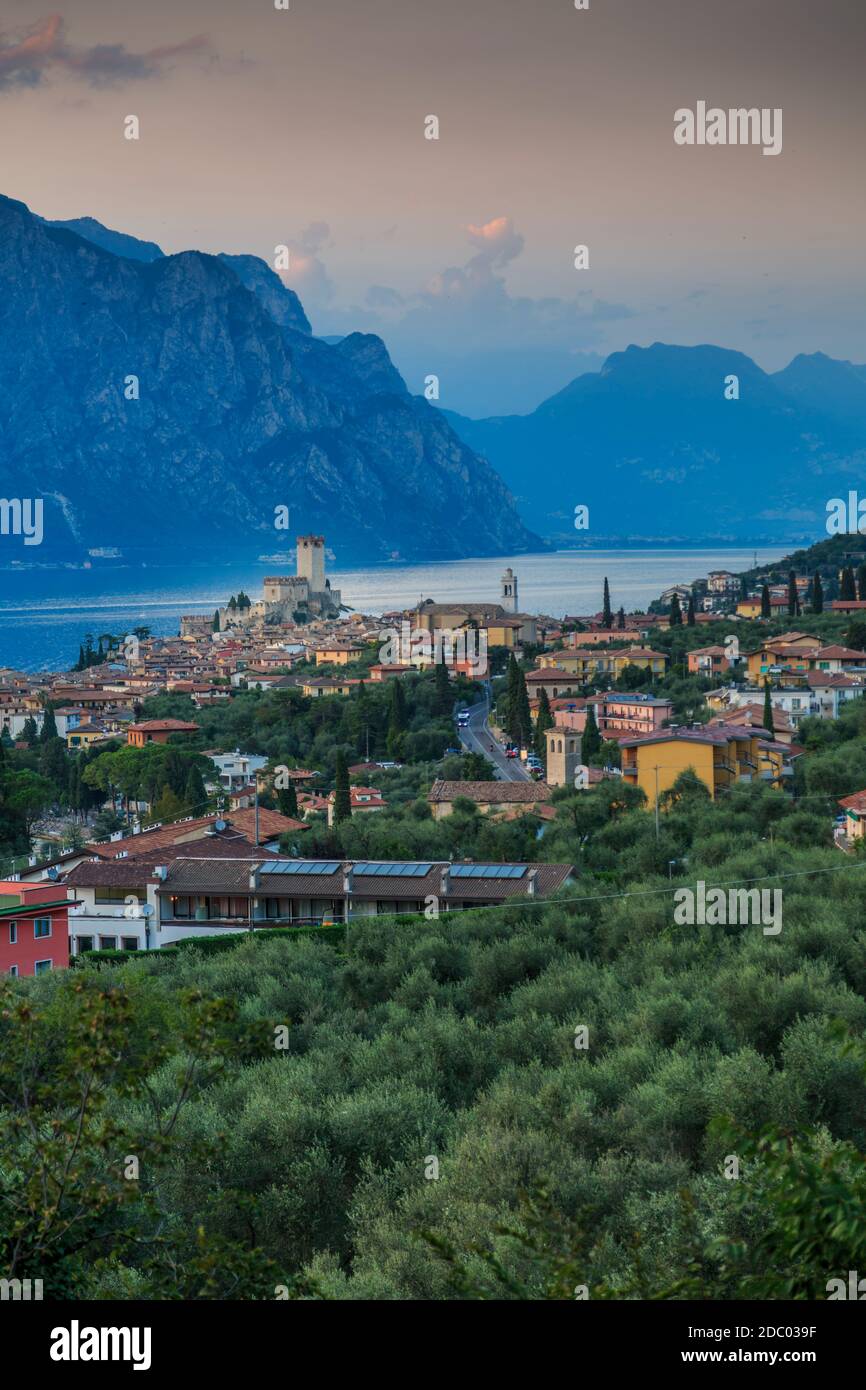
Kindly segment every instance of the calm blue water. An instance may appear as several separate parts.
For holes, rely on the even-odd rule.
[[[177,634],[181,614],[211,612],[241,588],[255,598],[260,596],[264,575],[276,572],[273,562],[196,568],[178,566],[75,570],[0,571],[0,665],[26,670],[66,670],[74,663],[86,632],[123,634],[135,626],[146,625],[157,635]],[[391,565],[349,570],[329,569],[332,585],[342,591],[343,602],[371,615],[412,605],[425,596],[440,602],[461,599],[498,602],[501,574],[510,565],[518,576],[520,608],[557,616],[597,611],[601,608],[604,576],[609,578],[613,610],[622,605],[628,611],[645,606],[669,585],[691,581],[716,567],[738,571],[752,566],[754,550],[740,549],[587,551],[475,559],[419,565]],[[759,564],[779,559],[786,553],[783,548],[765,547],[757,550]]]

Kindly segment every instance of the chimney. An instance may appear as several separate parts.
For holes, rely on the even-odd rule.
[[[260,864],[254,864],[250,866],[249,877],[249,892],[255,892],[259,889]]]
[[[351,898],[353,891],[353,879],[354,875],[352,862],[344,865],[343,884],[343,892],[347,899]]]
[[[536,868],[532,868],[529,873],[527,891],[528,896],[534,898],[536,895],[536,886],[538,874],[538,870]]]
[[[153,871],[154,876],[162,881],[166,881],[168,870],[168,865],[156,865]]]
[[[450,880],[450,864],[443,864],[441,868],[440,897],[447,898],[449,892]]]

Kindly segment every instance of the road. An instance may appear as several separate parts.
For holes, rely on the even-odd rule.
[[[480,754],[493,764],[497,780],[510,781],[532,781],[531,776],[519,758],[510,759],[506,758],[504,746],[496,741],[488,726],[489,701],[483,700],[470,707],[468,727],[457,730],[461,744],[466,751]]]

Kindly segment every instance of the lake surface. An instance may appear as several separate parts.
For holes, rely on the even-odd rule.
[[[177,634],[181,615],[213,611],[241,589],[258,599],[266,574],[294,572],[289,567],[255,562],[235,565],[105,568],[61,570],[0,571],[0,665],[26,670],[67,670],[76,660],[86,632],[123,634],[135,626],[148,625],[156,636]],[[375,614],[416,604],[421,597],[441,602],[464,600],[499,602],[501,575],[509,565],[518,576],[520,609],[555,616],[595,612],[601,608],[604,576],[609,579],[613,611],[643,608],[671,584],[689,582],[718,567],[738,572],[753,566],[755,551],[748,548],[713,549],[591,550],[474,559],[417,565],[394,564],[352,569],[328,568],[333,587],[340,589],[344,603],[359,611]],[[756,551],[760,565],[779,559],[787,552],[782,547],[761,547]]]

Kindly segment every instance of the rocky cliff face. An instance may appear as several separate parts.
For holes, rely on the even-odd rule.
[[[486,462],[459,440],[441,414],[407,392],[380,339],[355,334],[332,346],[313,338],[299,301],[258,258],[184,253],[175,256],[118,254],[75,231],[41,222],[22,203],[0,198],[0,496],[46,499],[43,548],[19,553],[27,560],[99,546],[119,546],[126,554],[169,558],[197,554],[242,556],[280,547],[293,537],[274,530],[275,507],[290,506],[292,530],[324,531],[341,560],[377,560],[397,550],[403,558],[444,558],[536,548],[537,540],[522,524],[506,487]]]

